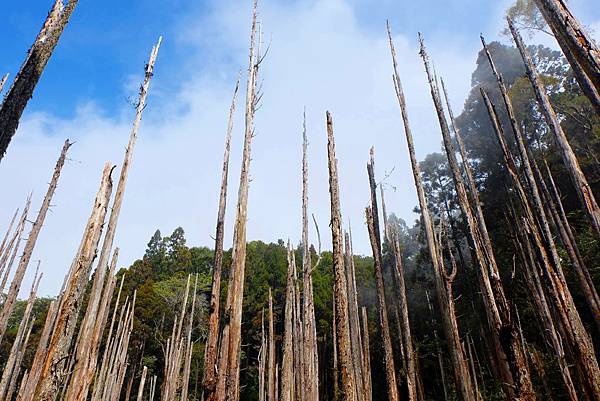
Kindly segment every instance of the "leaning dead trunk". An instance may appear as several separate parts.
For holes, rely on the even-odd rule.
[[[7,326],[8,320],[13,311],[19,290],[30,260],[40,232],[57,186],[58,182],[66,157],[67,152],[71,144],[67,138],[64,144],[55,166],[53,175],[39,212],[30,232],[17,268],[10,287],[7,297],[0,313],[0,342],[4,334]]]
[[[43,357],[44,361],[33,397],[36,401],[49,401],[54,400],[60,386],[67,374],[64,370],[66,360],[69,352],[82,302],[83,294],[96,253],[104,222],[108,203],[112,189],[112,181],[110,175],[112,171],[110,164],[106,163],[103,170],[101,184],[93,206],[92,213],[86,226],[80,246],[69,272],[69,277],[58,310],[56,320],[46,353]]]
[[[438,258],[439,253],[434,233],[432,221],[425,195],[419,165],[416,158],[412,134],[409,122],[405,98],[398,70],[395,49],[393,43],[390,29],[388,24],[388,35],[394,71],[393,77],[394,85],[403,121],[405,134],[407,142],[415,186],[416,188],[428,246],[433,266],[437,296],[441,311],[445,335],[451,352],[456,384],[462,399],[465,401],[474,399],[474,392],[472,388],[470,375],[467,368],[466,359],[456,324],[452,324],[456,316],[450,316],[446,286],[442,276],[440,260]]]
[[[395,401],[399,400],[391,339],[389,329],[382,268],[382,256],[378,209],[376,194],[376,190],[377,186],[375,181],[374,164],[374,151],[371,147],[370,160],[367,166],[371,195],[371,206],[366,209],[366,217],[370,240],[373,253],[375,278],[378,302],[378,310],[381,334],[383,341],[383,345],[385,369],[387,384],[387,393],[390,401]]]
[[[400,245],[398,238],[394,238],[393,246],[395,259],[394,272],[398,286],[399,304],[402,332],[398,334],[403,337],[403,344],[406,361],[406,380],[408,391],[408,397],[409,401],[417,401],[417,385],[416,366],[408,310],[408,305],[404,277],[404,271],[402,261],[402,255]]]
[[[54,5],[28,53],[26,58],[0,108],[0,161],[2,160],[17,129],[22,114],[54,50],[79,0],[69,0],[67,4],[63,6],[63,0],[56,0]]]
[[[570,55],[568,61],[572,64],[576,63],[579,67],[587,76],[594,87],[597,93],[600,93],[600,50],[594,41],[575,17],[570,11],[564,0],[534,0],[555,36],[558,38],[569,51],[564,55]]]
[[[216,389],[216,371],[219,331],[220,309],[221,280],[223,253],[224,230],[227,194],[227,187],[230,151],[231,137],[233,126],[233,118],[235,111],[237,94],[239,87],[239,77],[238,79],[235,88],[229,112],[227,131],[226,135],[221,184],[216,229],[212,287],[211,292],[208,329],[205,352],[203,386],[203,397],[207,400],[211,400]]]
[[[331,114],[327,111],[326,116],[328,143],[328,154],[329,184],[331,211],[331,224],[333,251],[334,289],[335,303],[334,301],[336,331],[335,336],[337,343],[339,368],[341,375],[341,401],[356,401],[356,383],[352,360],[352,353],[350,339],[347,287],[343,254],[343,241],[341,227],[341,218],[337,164],[332,119]]]

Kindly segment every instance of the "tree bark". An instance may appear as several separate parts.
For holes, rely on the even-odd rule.
[[[372,401],[372,395],[370,354],[370,344],[368,326],[368,321],[366,307],[363,306],[361,310],[362,314],[362,345],[363,363],[363,367],[364,377],[363,375],[365,390],[365,401]]]
[[[224,371],[219,371],[219,375],[225,375],[225,394],[217,394],[216,401],[239,401],[239,375],[240,361],[242,306],[244,287],[246,247],[246,233],[247,211],[251,146],[254,130],[254,118],[257,102],[261,97],[256,95],[257,77],[258,69],[261,59],[256,49],[257,15],[257,0],[254,0],[250,44],[248,74],[246,98],[245,129],[241,172],[233,239],[233,247],[229,286],[225,311],[225,325],[221,347],[227,362]]]
[[[107,210],[108,203],[112,189],[112,181],[110,176],[112,171],[110,164],[106,163],[103,170],[100,187],[93,205],[92,213],[85,228],[80,246],[69,272],[69,276],[58,310],[55,324],[48,344],[47,353],[43,355],[44,361],[33,397],[36,401],[51,401],[55,399],[58,389],[65,378],[64,368],[75,330],[85,288],[92,265],[95,258]]]
[[[295,401],[294,370],[294,354],[293,343],[294,339],[293,312],[295,299],[294,290],[294,278],[293,273],[295,264],[294,255],[290,242],[288,240],[287,257],[288,263],[286,293],[285,303],[283,353],[281,379],[281,386],[280,401]]]
[[[31,98],[34,90],[56,46],[79,0],[69,0],[67,4],[63,6],[63,0],[56,0],[54,5],[45,21],[10,89],[0,107],[0,162],[4,156],[11,141],[18,127],[21,116],[28,102]]]
[[[227,193],[227,186],[230,154],[231,136],[233,128],[233,119],[235,111],[237,94],[239,89],[239,76],[235,86],[229,113],[224,154],[220,193],[216,228],[213,273],[207,338],[205,348],[203,387],[203,396],[205,400],[212,400],[215,395],[216,385],[216,374],[218,350],[219,331],[220,309],[221,282],[223,253],[224,231]]]
[[[382,268],[382,259],[381,244],[376,188],[374,168],[374,151],[371,147],[370,160],[367,166],[371,195],[371,206],[366,208],[366,218],[374,261],[374,267],[375,279],[378,302],[377,304],[378,308],[379,319],[384,351],[384,358],[388,397],[390,401],[398,401],[399,399],[393,355],[393,351],[389,329]]]
[[[350,339],[347,286],[343,255],[343,242],[341,228],[341,219],[338,176],[332,119],[331,114],[327,111],[326,119],[328,142],[328,156],[329,184],[331,211],[331,224],[333,251],[334,286],[335,300],[334,304],[335,312],[336,336],[341,377],[341,401],[356,401],[356,381],[353,366],[352,352]]]
[[[560,37],[571,56],[567,58],[572,65],[576,63],[587,76],[594,87],[597,93],[600,93],[600,50],[594,41],[571,12],[563,0],[534,0],[556,37]]]

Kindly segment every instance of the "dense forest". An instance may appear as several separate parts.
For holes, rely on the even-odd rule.
[[[223,171],[214,246],[189,246],[181,226],[165,237],[158,229],[149,239],[145,253],[130,266],[121,266],[113,242],[131,159],[160,42],[153,48],[145,73],[130,140],[113,194],[112,167],[107,164],[78,250],[60,293],[54,298],[37,297],[38,271],[28,300],[16,299],[71,142],[65,142],[37,219],[30,221],[30,202],[15,215],[0,246],[1,309],[0,314],[0,399],[26,401],[205,400],[315,401],[428,400],[600,400],[600,268],[600,208],[595,199],[600,193],[600,51],[563,0],[518,0],[507,12],[506,41],[483,42],[471,78],[472,88],[459,115],[452,111],[442,76],[432,68],[423,37],[419,37],[425,74],[442,134],[442,149],[417,162],[410,126],[410,103],[405,100],[402,85],[402,62],[398,62],[390,25],[388,29],[393,79],[389,86],[396,91],[406,139],[419,203],[414,209],[421,218],[409,223],[397,217],[385,203],[385,192],[393,183],[376,171],[374,150],[365,172],[371,196],[363,224],[344,226],[340,206],[332,115],[326,114],[331,220],[325,228],[309,218],[307,153],[326,151],[308,147],[308,134],[304,128],[303,165],[289,174],[303,183],[302,241],[295,245],[283,238],[274,243],[246,239],[246,227],[253,118],[262,95],[257,79],[261,63],[269,61],[257,45],[256,2],[252,22],[245,106],[244,148],[237,200],[228,194],[229,158],[239,81],[232,99],[224,152]],[[78,1],[56,3],[0,108],[0,158],[6,152],[21,115]],[[351,230],[368,230],[372,255],[354,255]],[[525,43],[540,34],[553,34],[561,50]],[[226,205],[237,213],[233,233],[223,230]],[[321,244],[320,230],[332,230],[332,244]],[[223,249],[224,236],[233,235],[232,249]]]

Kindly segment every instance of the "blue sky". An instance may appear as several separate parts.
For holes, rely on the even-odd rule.
[[[46,274],[40,288],[43,294],[55,294],[76,250],[95,193],[102,165],[109,159],[119,168],[133,118],[131,99],[135,99],[149,51],[160,34],[164,39],[159,54],[126,191],[115,244],[121,248],[119,265],[126,266],[142,254],[151,235],[157,227],[166,235],[179,225],[184,227],[189,244],[212,246],[226,119],[237,71],[246,69],[251,0],[196,1],[184,0],[94,1],[81,0],[27,108],[18,131],[0,167],[0,182],[11,190],[0,201],[0,228],[6,226],[15,208],[21,206],[29,191],[34,190],[33,207],[36,211],[65,137],[75,141],[35,252]],[[365,167],[370,146],[375,145],[377,175],[391,171],[386,198],[387,208],[412,224],[416,199],[397,105],[391,82],[391,68],[385,33],[385,18],[391,20],[419,158],[439,149],[441,140],[417,47],[416,33],[422,31],[439,73],[445,78],[455,111],[459,111],[470,88],[470,77],[480,45],[479,32],[494,41],[502,28],[504,11],[511,1],[479,1],[307,0],[289,1],[261,0],[259,5],[264,37],[272,47],[260,73],[263,83],[263,104],[256,117],[257,134],[253,144],[248,229],[248,239],[276,240],[289,238],[296,243],[300,240],[300,210],[301,114],[305,105],[308,113],[310,209],[319,220],[325,250],[331,246],[327,227],[329,215],[324,119],[325,109],[333,113],[340,171],[343,218],[352,223],[356,251],[370,253],[363,213],[369,199]],[[50,7],[50,0],[29,0],[5,5],[0,34],[4,39],[0,46],[0,72],[15,74]],[[243,129],[244,79],[234,126],[226,246],[230,242]],[[584,23],[600,29],[600,11],[595,0],[570,0],[571,6]],[[553,45],[549,38],[537,38],[549,44]]]

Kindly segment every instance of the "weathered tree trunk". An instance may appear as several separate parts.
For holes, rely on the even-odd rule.
[[[28,53],[24,62],[3,102],[0,107],[0,162],[4,156],[10,143],[16,131],[22,114],[54,50],[79,0],[69,0],[67,4],[63,6],[63,0],[56,0],[54,5]]]
[[[287,258],[288,262],[287,281],[285,303],[283,353],[281,379],[281,386],[280,401],[295,401],[294,364],[294,350],[293,348],[294,334],[293,318],[295,297],[294,292],[294,278],[293,274],[295,265],[294,254],[291,245],[288,240]]]
[[[65,161],[67,152],[71,144],[68,139],[65,142],[55,166],[52,178],[36,219],[29,234],[20,260],[14,276],[6,299],[0,313],[0,341],[5,332],[9,318],[13,311],[21,284],[26,271],[38,237],[42,227],[53,196],[55,192],[63,165]]]
[[[486,313],[496,345],[495,351],[500,361],[505,359],[508,364],[502,363],[501,367],[504,371],[502,377],[509,380],[504,386],[505,393],[510,398],[517,398],[521,400],[535,400],[535,394],[526,362],[526,355],[523,354],[516,326],[507,300],[504,291],[483,215],[474,182],[471,182],[472,187],[472,196],[477,214],[476,218],[470,205],[464,183],[459,168],[447,121],[443,111],[443,107],[440,95],[430,73],[429,59],[421,37],[421,53],[427,73],[432,95],[444,141],[445,148],[461,208],[466,219],[470,235],[473,241],[475,253],[479,267],[479,275]],[[465,162],[465,170],[470,171],[469,166]]]
[[[55,399],[59,387],[65,378],[64,366],[69,352],[83,298],[83,294],[96,253],[102,230],[112,189],[112,181],[110,176],[112,171],[110,164],[106,163],[104,167],[100,187],[95,199],[91,215],[86,226],[80,246],[69,272],[69,276],[58,310],[56,320],[46,353],[43,357],[44,361],[33,397],[37,401],[51,401]]]
[[[6,249],[5,248],[6,244],[12,230],[15,221],[19,211],[19,209],[17,208],[9,224],[8,228],[2,241],[0,244],[0,258],[2,258],[4,254]],[[0,265],[0,275],[2,275],[3,271],[3,266]]]
[[[393,357],[393,351],[389,329],[382,268],[382,259],[381,244],[376,188],[374,168],[374,151],[371,147],[370,160],[367,166],[371,195],[371,206],[366,208],[366,218],[374,261],[374,267],[375,279],[378,301],[378,310],[380,327],[383,343],[384,358],[388,398],[391,401],[398,401],[399,399],[397,382]]]
[[[207,338],[205,348],[203,387],[203,396],[205,400],[212,400],[214,396],[216,388],[216,370],[218,351],[220,310],[221,279],[223,254],[224,229],[226,206],[228,174],[230,154],[231,136],[233,128],[233,119],[235,111],[237,94],[239,89],[239,76],[235,86],[229,113],[224,154],[220,193],[215,238],[215,249],[213,271],[213,277],[210,301],[210,306]]]
[[[405,98],[398,70],[395,49],[393,43],[390,29],[388,24],[388,34],[394,72],[393,77],[394,85],[399,104],[404,127],[414,180],[416,188],[428,246],[433,266],[438,302],[440,306],[445,334],[452,357],[453,368],[456,384],[461,398],[465,401],[474,399],[474,394],[464,352],[461,343],[456,323],[456,317],[449,308],[449,300],[447,294],[447,288],[441,272],[442,266],[438,258],[439,252],[434,233],[432,221],[426,199],[421,177],[420,169],[416,158],[413,140],[409,122]]]
[[[362,368],[363,366],[363,361],[361,341],[360,324],[358,310],[358,303],[355,279],[354,262],[354,256],[352,252],[352,246],[349,234],[345,233],[346,274],[349,308],[349,325],[353,360],[353,364],[356,380],[358,401],[363,401],[365,397],[364,395],[365,391]]]
[[[372,388],[370,356],[370,344],[368,326],[368,321],[366,307],[363,306],[361,311],[362,321],[362,343],[363,365],[363,370],[362,368],[364,374],[363,378],[365,390],[365,401],[372,401]]]
[[[564,163],[568,170],[574,187],[579,197],[598,236],[600,236],[600,207],[596,200],[589,184],[579,165],[577,158],[571,147],[547,95],[545,88],[541,82],[530,55],[523,42],[522,38],[510,19],[508,19],[508,24],[515,42],[519,50],[525,64],[527,74],[531,83],[539,106],[544,116],[546,122],[554,136],[558,148]],[[600,77],[600,70],[596,70],[596,74]]]
[[[266,401],[266,387],[265,383],[266,375],[266,363],[268,350],[267,343],[264,326],[264,308],[262,312],[261,328],[262,326],[261,345],[258,358],[259,359],[258,374],[258,397],[259,401]]]
[[[549,26],[561,44],[569,51],[564,53],[571,65],[577,64],[582,71],[586,74],[597,93],[600,93],[600,50],[594,41],[575,17],[568,8],[565,1],[561,0],[534,0]]]
[[[147,374],[147,370],[148,370],[146,366],[144,366],[143,369],[142,374],[138,388],[137,401],[141,401],[143,400],[143,396],[146,378]],[[187,400],[182,397],[182,401],[186,401]]]
[[[0,80],[0,93],[1,93],[7,80],[8,80],[9,75],[7,72]]]
[[[26,201],[25,207],[22,213],[17,226],[8,244],[5,252],[0,259],[0,271],[4,272],[0,286],[0,294],[3,294],[11,272],[14,262],[19,251],[23,233],[29,212],[29,210],[31,203],[31,192]]]
[[[37,295],[37,291],[41,278],[41,274],[38,279],[39,267],[39,262],[37,268],[28,300],[12,346],[4,367],[0,381],[0,399],[6,399],[10,401],[11,397],[5,397],[9,389],[10,383],[14,381],[18,375],[20,370],[20,362],[25,351],[26,345],[32,324],[31,315],[32,311]]]
[[[303,184],[302,211],[302,236],[303,258],[303,307],[304,321],[303,338],[304,342],[303,346],[305,371],[304,376],[305,387],[304,392],[304,399],[308,401],[319,401],[318,359],[316,325],[313,294],[312,272],[316,267],[312,266],[308,236],[308,142],[306,128],[306,114],[304,111],[303,120],[303,144],[302,179]]]
[[[268,356],[267,360],[268,394],[268,401],[277,401],[275,390],[275,349],[273,307],[273,302],[272,297],[271,288],[269,288],[268,302],[269,306],[268,321]]]
[[[226,318],[221,347],[223,354],[227,359],[226,367],[223,371],[219,371],[219,375],[225,375],[225,394],[217,394],[216,401],[239,401],[239,380],[241,333],[242,305],[244,288],[246,245],[246,230],[251,144],[254,131],[254,116],[257,104],[260,97],[256,95],[257,73],[261,58],[256,49],[257,15],[257,0],[253,4],[253,11],[250,44],[248,74],[246,98],[245,131],[239,189],[233,239],[233,247],[229,286],[225,311]]]
[[[404,271],[402,263],[402,254],[398,238],[395,238],[393,243],[395,260],[394,273],[397,277],[396,281],[398,285],[399,302],[402,326],[402,332],[398,334],[403,337],[404,352],[406,360],[406,380],[408,391],[408,397],[409,401],[417,401],[417,387],[415,359],[408,310],[408,305],[404,277]]]
[[[328,155],[329,185],[331,209],[331,224],[333,251],[334,286],[335,301],[334,303],[336,332],[334,338],[336,338],[339,357],[339,365],[341,376],[341,387],[340,392],[342,401],[356,401],[356,381],[353,366],[352,350],[350,340],[347,287],[343,254],[343,241],[341,227],[341,218],[337,164],[334,139],[332,115],[327,111],[326,116],[328,143]]]

